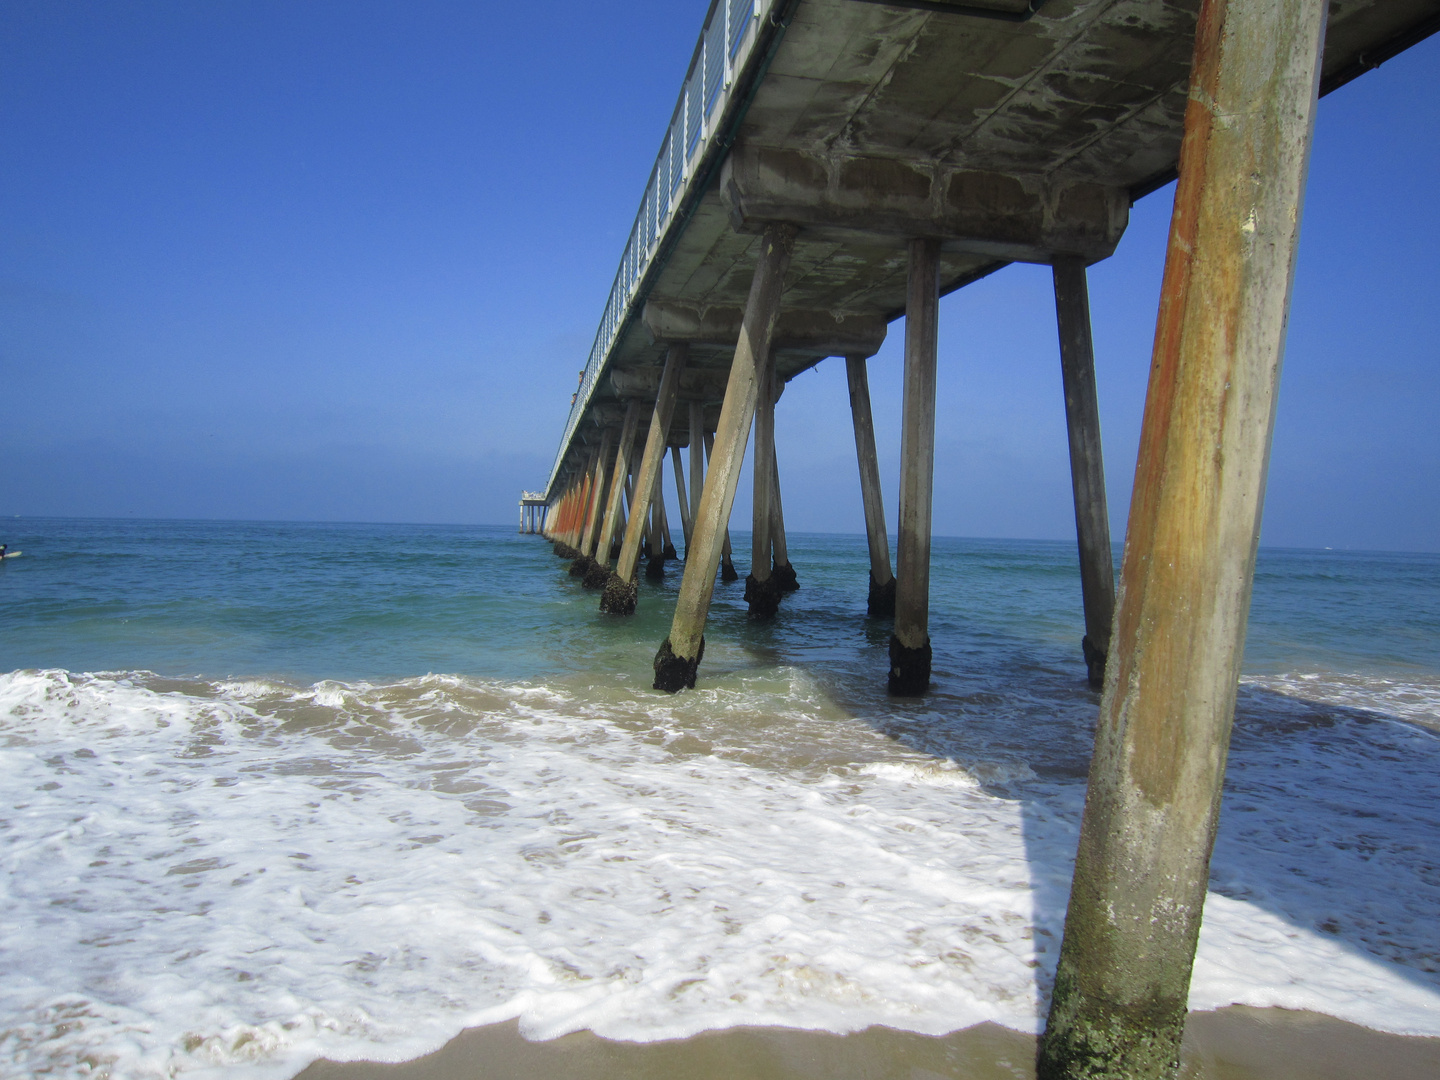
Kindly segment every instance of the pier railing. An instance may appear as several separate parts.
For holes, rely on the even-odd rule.
[[[781,0],[712,0],[676,105],[617,269],[544,493],[550,498],[571,441],[625,324],[642,302],[646,276],[672,227],[683,226],[681,210],[702,192],[696,186],[709,180],[710,151],[714,148],[736,88],[736,77],[754,52],[762,23]]]

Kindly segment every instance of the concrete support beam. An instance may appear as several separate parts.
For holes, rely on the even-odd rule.
[[[765,230],[746,306],[744,324],[734,358],[708,470],[695,519],[694,532],[695,555],[687,561],[669,637],[662,644],[654,660],[655,688],[672,692],[694,686],[699,662],[703,655],[703,632],[730,513],[740,476],[748,434],[755,411],[760,366],[769,355],[787,268],[793,251],[796,230],[791,226],[773,225]]]
[[[650,502],[650,523],[646,577],[654,580],[663,579],[665,555],[664,553],[666,529],[663,500],[663,451],[660,466],[656,471]]]
[[[722,553],[720,571],[721,581],[727,583],[736,581],[740,578],[732,562],[732,547],[727,518],[727,522],[723,530]],[[704,436],[704,443],[707,465],[713,451],[714,433],[707,431]],[[698,501],[694,504],[698,507]]]
[[[660,466],[668,440],[668,432],[675,405],[679,376],[688,356],[688,345],[681,343],[670,346],[648,435],[636,479],[634,504],[615,572],[607,582],[601,601],[601,612],[628,615],[634,612],[637,597],[636,570],[648,506],[661,474]],[[652,548],[652,557],[661,553],[656,543]]]
[[[572,548],[576,548],[579,540],[580,527],[586,513],[591,484],[592,461],[594,456],[592,452],[577,477],[565,537],[566,543]]]
[[[606,479],[606,466],[613,434],[608,429],[602,433],[600,445],[593,453],[589,475],[587,496],[585,502],[585,512],[578,525],[576,547],[579,555],[572,561],[569,572],[573,576],[584,578],[593,563],[592,553],[599,526],[600,511]]]
[[[573,548],[578,548],[581,528],[586,515],[592,482],[594,452],[592,451],[581,472],[577,482],[565,538],[567,543]]]
[[[1001,259],[1048,263],[1055,251],[1073,252],[1096,260],[1111,255],[1128,222],[1129,191],[1043,174],[1010,174],[965,169],[928,160],[872,157],[845,152],[743,145],[733,147],[721,171],[721,194],[737,230],[757,232],[769,221],[794,221],[808,238],[853,242],[858,238],[893,243],[895,237],[924,236],[942,240],[947,248]]]
[[[1053,264],[1053,273],[1080,565],[1085,626],[1082,648],[1091,686],[1102,687],[1115,604],[1114,572],[1111,548],[1085,263],[1079,257],[1060,257]]]
[[[563,540],[563,531],[570,503],[572,478],[567,477],[561,495],[556,504],[555,522],[553,531],[555,552],[558,557]]]
[[[774,359],[772,353],[757,360],[757,382],[753,437],[754,455],[752,470],[752,548],[750,573],[746,578],[744,598],[749,606],[748,615],[753,620],[765,620],[775,617],[782,594],[772,578],[772,511],[775,469],[774,452]]]
[[[551,533],[551,537],[558,546],[560,534],[568,507],[570,491],[569,486],[570,482],[568,478],[559,498],[556,502]]]
[[[668,509],[663,498],[663,481],[657,480],[657,501],[663,543],[662,554],[664,559],[673,561],[679,559],[678,553],[674,546],[671,532],[668,522]],[[663,460],[661,472],[663,476]]]
[[[687,546],[686,559],[690,558],[690,535],[693,535],[693,515],[698,509],[702,491],[705,471],[706,449],[706,429],[704,423],[704,410],[701,402],[693,401],[688,405],[689,433],[689,504],[691,508],[692,533],[687,536]]]
[[[862,356],[846,356],[847,377],[870,559],[870,582],[866,610],[871,617],[889,618],[894,616],[896,586],[891,567],[868,384],[866,358]]]
[[[1107,1077],[1152,1078],[1175,1075],[1220,801],[1249,606],[1327,7],[1321,0],[1205,0],[1200,11],[1168,251],[1114,629],[1073,883],[1049,1016],[1037,1063],[1040,1080]]]
[[[587,588],[602,588],[609,577],[608,567],[611,547],[621,513],[626,484],[626,475],[635,433],[638,424],[639,404],[633,401],[627,405],[620,438],[617,446],[606,510],[599,540],[593,558],[594,564],[585,577],[584,583]]]
[[[635,480],[638,473],[641,451],[640,447],[633,447],[627,467],[625,494],[625,510],[622,516],[614,543],[613,553],[617,560],[629,523],[629,514],[633,513],[635,502]]]
[[[687,494],[687,486],[680,451],[680,447],[672,445],[670,449],[677,494],[677,501],[680,511],[683,536],[686,547],[687,557],[690,548],[692,529],[692,522]]]
[[[581,547],[582,556],[593,559],[595,553],[608,478],[614,473],[611,467],[615,432],[609,428],[603,432],[600,446],[595,493],[588,522]]]
[[[569,560],[576,558],[579,554],[574,545],[577,533],[576,522],[582,511],[582,504],[586,487],[586,476],[583,469],[576,472],[569,482],[564,500],[554,551],[558,557]]]
[[[902,425],[901,472],[894,631],[890,644],[889,692],[906,697],[921,694],[928,688],[931,671],[931,647],[928,632],[928,605],[938,321],[938,241],[918,238],[909,243]]]
[[[797,575],[788,557],[788,550],[779,477],[778,458],[772,448],[771,523],[772,579],[781,593],[797,591],[799,587]]]

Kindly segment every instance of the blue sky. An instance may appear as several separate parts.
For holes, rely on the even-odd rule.
[[[703,2],[507,4],[197,0],[8,1],[0,40],[0,514],[511,523],[520,488],[542,485],[625,238],[703,18]],[[1432,180],[1440,171],[1440,40],[1433,39],[1321,101],[1268,492],[1264,542],[1277,545],[1440,550],[1440,208]],[[935,530],[945,535],[1063,538],[1074,535],[1049,270],[1018,265],[942,301]],[[1090,274],[1111,508],[1118,536],[1128,507],[1171,192],[1139,202],[1119,252]],[[790,528],[857,532],[862,523],[841,361],[833,360],[794,381],[779,406],[777,438]],[[870,369],[884,474],[897,473],[901,322]]]

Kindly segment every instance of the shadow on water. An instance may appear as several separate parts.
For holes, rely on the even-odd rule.
[[[709,652],[701,677],[713,681],[744,671],[796,667],[818,682],[834,707],[911,750],[953,763],[975,777],[985,792],[1019,805],[1031,877],[1040,989],[1047,1000],[1064,919],[1100,694],[1087,686],[1077,643],[1081,633],[1077,575],[1052,545],[937,544],[930,622],[935,655],[932,691],[922,699],[889,699],[882,693],[890,624],[863,617],[865,578],[863,547],[839,564],[840,538],[793,537],[802,590],[787,597],[775,623],[750,623],[738,589],[718,586],[706,638],[733,644],[723,658]],[[1313,937],[1375,962],[1430,992],[1440,990],[1440,932],[1431,916],[1440,904],[1440,737],[1412,717],[1311,698],[1303,683],[1276,689],[1248,677],[1239,694],[1219,832],[1212,862],[1207,937],[1244,949],[1215,895],[1274,915],[1280,932]],[[1255,651],[1271,662],[1285,651],[1284,637],[1313,633],[1314,608],[1356,619],[1355,585],[1347,584],[1344,605],[1323,594],[1311,610],[1301,611],[1315,553],[1293,553],[1294,574],[1271,563],[1258,578],[1258,619]],[[1383,653],[1383,643],[1346,641],[1331,634],[1328,649]],[[667,612],[678,572],[650,598]],[[1423,641],[1425,626],[1403,625],[1403,634]],[[1069,610],[1054,605],[1067,592],[1073,594]]]

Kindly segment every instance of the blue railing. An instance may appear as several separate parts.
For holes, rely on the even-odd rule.
[[[617,270],[545,490],[550,498],[567,450],[636,296],[644,275],[696,177],[696,167],[717,133],[718,123],[735,82],[735,73],[743,67],[756,40],[758,22],[775,0],[712,0],[699,40]]]

